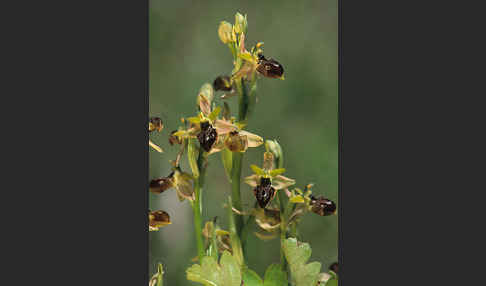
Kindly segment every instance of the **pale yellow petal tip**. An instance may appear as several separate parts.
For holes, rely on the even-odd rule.
[[[149,139],[149,146],[151,146],[153,148],[157,151],[161,153],[163,153],[164,152],[162,148],[158,146],[151,141]]]
[[[285,78],[283,74],[279,79],[281,80],[285,80]]]
[[[295,203],[305,203],[305,201],[303,197],[301,196],[295,196],[291,198],[290,201],[290,202]]]

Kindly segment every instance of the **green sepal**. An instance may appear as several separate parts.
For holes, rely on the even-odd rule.
[[[252,164],[251,166],[250,164],[250,166],[254,173],[261,176],[265,176],[266,175],[264,170],[257,166]]]
[[[188,147],[187,155],[189,164],[192,171],[192,175],[196,180],[199,176],[199,169],[197,163],[199,148],[196,146],[195,139],[191,138],[188,141],[187,149]]]

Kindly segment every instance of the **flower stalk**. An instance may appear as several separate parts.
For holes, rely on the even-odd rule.
[[[199,169],[199,175],[194,181],[194,192],[195,198],[192,204],[193,211],[194,217],[194,224],[197,246],[199,261],[202,261],[202,257],[205,256],[204,240],[202,233],[202,193],[203,189],[206,166],[204,162],[204,150],[200,149],[197,161],[198,171]]]
[[[233,205],[237,210],[241,211],[242,207],[240,189],[241,170],[243,153],[235,152],[233,153],[232,162],[231,181],[232,197]],[[241,237],[241,234],[243,226],[243,216],[236,216],[235,220],[235,224],[236,230],[237,235]]]
[[[241,195],[240,189],[242,161],[244,153],[237,152],[233,152],[232,159],[232,173],[231,171],[232,196],[233,206],[237,209],[241,211],[242,210]],[[246,85],[242,79],[236,80],[236,85],[239,96],[239,113],[238,118],[239,122],[247,122],[247,119],[249,107],[249,98]],[[242,216],[237,216],[235,219],[235,224],[237,233],[240,238],[241,236],[244,222]]]

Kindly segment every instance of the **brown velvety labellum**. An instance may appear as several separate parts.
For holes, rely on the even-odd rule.
[[[231,80],[229,76],[219,76],[214,80],[213,85],[214,90],[219,91],[217,90],[227,91],[232,91]]]
[[[275,190],[271,185],[270,179],[268,178],[262,178],[260,184],[253,191],[258,203],[261,208],[265,208],[274,196],[275,194]]]
[[[273,78],[280,78],[283,76],[284,72],[283,66],[280,63],[273,59],[268,59],[267,61],[263,55],[259,55],[259,60],[257,68],[257,71],[261,74],[266,77]]]
[[[208,122],[201,122],[200,125],[201,131],[197,136],[199,142],[201,147],[207,152],[209,152],[216,141],[217,139],[217,133],[215,128]]]
[[[324,216],[333,215],[336,211],[336,206],[334,202],[322,196],[316,198],[315,197],[311,197],[311,201],[312,211],[313,212],[319,215]]]

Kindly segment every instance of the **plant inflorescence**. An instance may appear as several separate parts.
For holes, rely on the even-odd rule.
[[[183,125],[169,134],[169,144],[179,149],[177,157],[170,161],[172,171],[167,176],[152,179],[148,190],[156,195],[174,188],[181,202],[187,200],[192,206],[195,235],[199,261],[187,269],[187,279],[204,285],[219,286],[270,286],[289,285],[298,286],[337,285],[337,263],[332,264],[328,272],[321,272],[321,264],[317,262],[306,263],[312,254],[309,244],[298,241],[298,224],[306,213],[328,216],[336,213],[336,204],[322,195],[315,197],[312,190],[313,184],[308,184],[301,188],[295,187],[296,181],[285,176],[284,155],[281,145],[275,140],[266,140],[248,131],[248,118],[253,112],[256,102],[257,81],[261,78],[284,79],[284,68],[279,62],[264,55],[262,41],[250,48],[247,43],[247,17],[236,12],[234,25],[224,21],[219,24],[218,34],[221,41],[227,45],[233,57],[233,69],[231,73],[217,77],[212,83],[204,83],[197,94],[198,113],[193,116],[181,119]],[[218,152],[231,187],[231,194],[226,203],[229,225],[225,231],[215,219],[203,223],[202,216],[204,186],[208,164],[208,157]],[[281,260],[279,264],[272,264],[266,270],[263,279],[247,265],[245,258],[247,237],[249,233],[249,225],[257,224],[259,231],[254,234],[264,240],[279,238],[281,247]],[[242,159],[247,150],[263,145],[265,149],[261,167],[251,164],[254,174],[242,179],[252,188],[255,198],[254,207],[243,211],[240,190]],[[162,210],[149,211],[149,231],[156,231],[172,223],[168,213]],[[161,118],[153,117],[149,121],[149,132],[162,132],[164,126]],[[159,265],[158,272],[151,277],[150,285],[163,285],[163,267]],[[227,101],[238,99],[238,114],[233,116]],[[191,170],[181,170],[180,161],[185,154]],[[162,153],[163,149],[149,139],[149,146]],[[225,102],[218,107],[214,100],[217,93]]]

